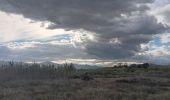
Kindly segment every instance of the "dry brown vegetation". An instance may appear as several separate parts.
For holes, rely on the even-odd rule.
[[[170,68],[157,68],[151,67],[147,68],[139,67],[117,67],[115,68],[111,67],[95,69],[75,69],[73,65],[68,64],[58,67],[51,65],[45,66],[41,66],[37,64],[28,65],[22,64],[23,65],[9,65],[5,67],[4,66],[0,68],[0,100],[170,100]]]

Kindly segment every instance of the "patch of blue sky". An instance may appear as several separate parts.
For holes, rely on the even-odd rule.
[[[56,41],[67,40],[71,40],[72,36],[68,34],[63,34],[65,35],[58,35],[49,37],[45,39],[39,41],[47,42],[50,41]]]
[[[160,35],[156,35],[158,36],[155,36],[153,40],[148,43],[150,51],[151,50],[155,50],[156,49],[164,46],[165,49],[169,51],[170,51],[170,42],[164,43],[162,41],[160,37]]]
[[[154,39],[148,44],[159,47],[160,46],[162,46],[162,43],[160,37],[154,37]]]
[[[26,39],[12,41],[10,42],[16,42],[20,43],[25,42],[34,42],[35,41],[44,43],[43,42],[57,41],[68,40],[68,41],[71,40],[72,36],[68,34],[63,34],[65,35],[59,35],[48,37],[44,39],[45,38],[41,39],[38,39],[34,40],[30,39],[24,40]]]

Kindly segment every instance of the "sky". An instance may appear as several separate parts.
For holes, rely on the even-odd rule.
[[[28,62],[35,61],[39,62],[48,61],[52,61],[57,63],[68,62],[83,64],[107,65],[108,66],[121,62],[134,63],[145,63],[145,62],[157,64],[170,64],[170,0],[0,0],[0,60],[12,60]]]

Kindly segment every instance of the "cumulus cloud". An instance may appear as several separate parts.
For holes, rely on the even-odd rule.
[[[168,43],[166,44],[170,43],[170,33],[169,32],[161,35],[160,36],[161,43],[166,43],[164,44]]]
[[[153,14],[161,23],[166,24],[170,26],[170,1],[168,0],[163,0],[159,1],[161,0],[157,0],[152,4],[151,9],[152,7],[151,14]]]
[[[44,22],[36,21],[36,22],[30,19],[26,18],[25,19],[22,15],[10,14],[0,11],[0,42],[7,42],[21,40],[28,40],[45,39],[51,37],[61,37],[59,36],[64,35],[72,34],[74,33],[70,31],[66,31],[63,29],[56,29],[54,30],[46,29],[50,23],[48,22]]]
[[[139,53],[135,56],[134,57],[135,60],[138,61],[143,62],[147,62],[151,63],[164,65],[165,64],[170,64],[169,61],[170,56],[170,52],[168,48],[165,46],[159,46],[161,47],[156,47],[154,48],[150,47],[149,50],[145,51],[141,53]]]
[[[164,37],[170,35],[166,33],[163,34],[159,34],[155,36],[154,35],[154,39],[148,43],[146,44],[141,44],[141,49],[142,47],[141,51],[136,54],[136,56],[134,56],[134,59],[142,62],[147,62],[159,64],[170,64],[169,60],[170,58],[170,42],[168,42],[167,37]]]
[[[71,31],[80,31],[79,34],[81,34],[81,29],[91,35],[84,36],[84,34],[78,36],[79,40],[74,41],[72,49],[75,48],[85,54],[92,55],[96,58],[103,59],[116,59],[129,58],[134,56],[142,50],[140,45],[144,43],[148,43],[152,38],[152,36],[163,32],[169,27],[164,24],[159,23],[157,19],[154,15],[148,13],[150,10],[149,4],[153,4],[154,0],[106,0],[108,1],[100,0],[0,0],[0,10],[9,13],[18,14],[23,15],[25,18],[29,18],[35,21],[48,22],[52,23],[46,28],[53,30],[58,28]],[[54,51],[58,49],[64,50],[68,48],[62,47],[54,47],[49,44],[47,48],[51,48],[50,52],[43,51],[42,55],[46,56],[54,56],[51,50],[53,49]],[[38,47],[44,50],[43,45]],[[61,52],[60,56],[67,55]],[[37,58],[41,55],[38,52]],[[67,54],[71,56],[70,57],[75,55]],[[73,51],[66,51],[71,52]],[[77,55],[77,53],[74,54]]]

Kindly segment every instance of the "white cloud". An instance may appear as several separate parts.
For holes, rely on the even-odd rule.
[[[169,48],[166,44],[162,44],[160,43],[162,42],[163,43],[163,41],[157,41],[159,40],[157,39],[155,39],[146,44],[141,44],[141,52],[138,53],[138,55],[146,56],[150,56],[154,58],[155,57],[157,57],[170,56],[170,52]],[[165,35],[164,33],[163,35],[160,35],[159,38],[160,40],[163,36],[164,35]],[[155,44],[156,40],[159,44],[156,43]],[[160,44],[161,44],[162,45],[158,45]],[[156,37],[158,37],[157,35]]]
[[[6,44],[3,45],[7,47],[10,49],[23,49],[34,48],[36,43],[37,44],[40,42],[36,42],[32,41],[33,42],[10,42]]]
[[[156,49],[145,52],[146,54],[144,55],[149,55],[155,57],[159,57],[170,56],[170,50],[169,52],[165,46],[163,46],[156,48]]]
[[[155,16],[158,20],[158,21],[162,23],[170,26],[170,18],[169,20],[170,12],[170,1],[168,0],[157,0],[152,4],[151,5],[151,9],[150,13]]]
[[[0,10],[5,11],[12,14],[8,14],[0,11],[0,45],[4,46],[4,51],[9,50],[11,56],[16,55],[21,55],[26,59],[49,60],[70,58],[71,59],[76,58],[79,60],[70,60],[76,62],[86,63],[107,64],[113,64],[114,61],[103,60],[106,59],[119,59],[119,61],[124,60],[130,59],[135,54],[140,51],[139,45],[142,43],[146,43],[151,40],[151,37],[162,32],[167,29],[161,24],[157,22],[156,18],[159,19],[159,22],[170,25],[170,21],[168,17],[170,7],[169,0],[158,0],[153,4],[151,4],[151,12],[148,8],[151,2],[147,0],[136,0],[132,1],[128,0],[123,2],[118,0],[114,1],[111,0],[106,2],[102,0],[99,0],[99,2],[84,1],[78,0],[76,5],[71,5],[65,1],[52,0],[53,2],[46,0],[41,1],[41,0],[36,1],[32,0],[26,0],[23,2],[17,2],[13,0],[10,2],[6,2],[6,0],[0,0]],[[165,45],[160,46],[149,43],[149,44],[142,45],[142,49],[140,55],[148,56],[157,58],[169,55],[169,51]],[[170,39],[169,33],[160,35],[161,43],[168,43]],[[65,39],[64,37],[57,39],[62,35],[70,35],[70,37]],[[5,5],[9,3],[10,7],[3,7],[3,1]],[[104,59],[102,60],[97,60],[93,61],[93,59]],[[64,5],[57,4],[59,2],[63,3]],[[46,8],[44,8],[44,4],[48,3],[47,4]],[[49,21],[54,23],[45,22],[42,21]],[[149,11],[153,16],[147,13]],[[23,10],[17,8],[20,8],[23,7]],[[88,4],[88,8],[86,5],[83,4]],[[63,29],[57,29],[59,28],[65,28]],[[69,31],[63,30],[65,29]],[[106,7],[104,6],[109,5]]]
[[[23,16],[19,15],[9,14],[2,12],[0,12],[0,42],[6,42],[18,40],[27,39],[27,40],[40,39],[49,37],[59,35],[65,34],[69,34],[69,32],[62,29],[58,29],[52,30],[46,29],[46,27],[48,24],[48,22],[33,22],[32,20],[24,18]]]
[[[160,35],[160,39],[162,43],[170,43],[170,33],[167,33]]]
[[[141,52],[137,53],[137,54],[134,58],[139,60],[140,61],[153,63],[158,64],[170,64],[169,60],[170,58],[170,46],[168,45],[169,41],[169,37],[168,39],[169,34],[165,33],[166,34],[161,34],[154,36],[154,39],[148,43],[146,44],[142,44],[141,47]]]

